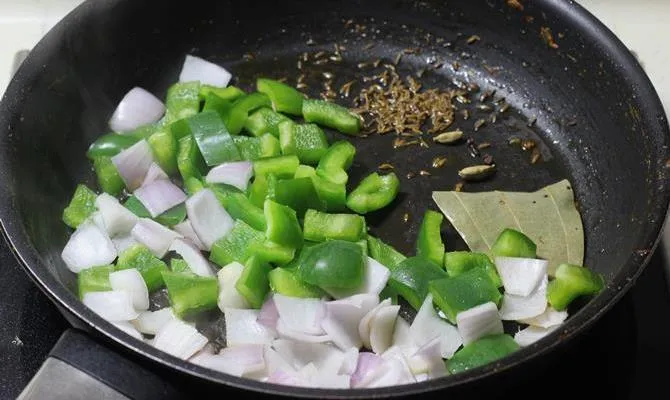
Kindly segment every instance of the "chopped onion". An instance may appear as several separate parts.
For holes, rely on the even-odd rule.
[[[204,244],[200,240],[193,228],[189,220],[185,219],[184,221],[174,226],[173,230],[180,234],[185,238],[190,240],[197,248],[201,250],[205,250]]]
[[[90,292],[85,294],[82,300],[85,305],[106,320],[111,322],[128,321],[135,319],[138,315],[137,311],[133,308],[132,299],[129,293],[125,291],[106,291],[104,292]]]
[[[264,303],[259,311],[258,322],[262,325],[268,328],[273,329],[277,329],[277,323],[279,318],[279,314],[271,294]]]
[[[342,389],[350,389],[350,376],[346,375],[332,374],[328,374],[320,373],[313,377],[310,383],[317,388]]]
[[[290,297],[279,294],[274,294],[274,300],[281,321],[285,323],[287,328],[310,335],[321,335],[325,333],[321,326],[321,323],[325,316],[325,305],[323,301],[319,299],[309,298],[300,298]]]
[[[371,294],[378,296],[386,285],[390,276],[390,270],[386,267],[372,258],[367,256],[367,262],[365,270],[365,273],[362,284],[357,288],[353,289],[327,288],[326,291],[334,298],[338,299],[364,293]]]
[[[128,92],[119,103],[109,122],[109,126],[113,131],[121,133],[134,130],[144,125],[156,122],[162,117],[165,112],[165,107],[163,103],[151,93],[139,87],[135,87]]]
[[[113,272],[109,274],[110,285],[114,291],[126,291],[131,297],[134,309],[139,310],[147,310],[149,307],[149,293],[145,282],[142,276],[137,269],[133,268]]]
[[[358,387],[370,388],[392,386],[413,383],[416,381],[410,370],[405,358],[400,349],[394,346],[390,348],[381,356],[383,363],[379,366],[371,373],[366,376],[363,380],[358,383]]]
[[[351,376],[351,387],[359,387],[361,382],[363,382],[368,375],[384,364],[384,360],[379,356],[373,353],[369,352],[359,352],[356,368],[354,372]]]
[[[410,333],[416,346],[421,347],[425,345],[436,337],[440,337],[441,343],[442,358],[451,358],[456,351],[462,344],[462,339],[457,328],[438,317],[433,306],[433,299],[432,294],[428,294],[410,327]]]
[[[128,234],[115,237],[111,239],[116,249],[118,254],[122,253],[127,249],[139,243],[133,237],[129,232]]]
[[[496,257],[495,262],[496,268],[503,282],[505,293],[512,295],[525,297],[531,294],[539,285],[544,277],[547,275],[548,261],[538,259],[505,257]]]
[[[102,231],[107,232],[107,229],[105,225],[104,220],[100,211],[94,211],[89,218],[89,220],[102,230]]]
[[[393,346],[400,348],[404,355],[408,358],[414,354],[418,351],[419,347],[415,345],[410,333],[410,325],[407,321],[400,317],[401,318],[397,318],[395,327],[393,335]]]
[[[312,363],[319,371],[330,373],[337,373],[341,367],[344,357],[344,353],[332,345],[320,343],[307,343],[283,339],[277,339],[272,343],[272,347],[290,364],[296,369],[300,369]]]
[[[145,186],[155,181],[160,180],[169,180],[169,176],[165,173],[157,163],[153,162],[150,166],[144,179],[142,186]]]
[[[70,237],[61,254],[62,259],[70,270],[75,273],[96,266],[111,264],[115,260],[117,253],[113,243],[105,232],[90,219],[81,224]]]
[[[142,335],[130,322],[124,321],[119,321],[117,322],[112,322],[112,324],[124,332],[137,339],[142,340],[143,340],[143,336]]]
[[[358,327],[359,334],[363,344],[367,348],[371,348],[370,339],[370,334],[371,322],[377,312],[382,308],[391,305],[391,299],[386,299],[380,303],[366,314],[361,320]]]
[[[257,322],[259,312],[256,310],[236,309],[232,308],[225,308],[223,311],[225,316],[226,330],[226,342],[229,347],[246,344],[267,344],[271,343],[275,336],[273,332]]]
[[[200,353],[189,360],[192,362],[208,368],[232,375],[239,376],[247,376],[251,374],[257,373],[265,370],[265,363],[263,345],[252,344],[223,348],[219,354],[215,355],[204,353]]]
[[[546,336],[555,330],[559,326],[554,326],[549,328],[545,328],[530,326],[518,332],[514,335],[514,339],[520,346],[524,347],[529,346],[539,340]]]
[[[266,375],[270,376],[278,371],[285,371],[296,372],[292,365],[287,362],[280,354],[269,345],[264,345],[264,357],[266,365]]]
[[[427,378],[434,379],[448,375],[446,367],[441,355],[441,345],[440,338],[437,337],[416,351],[417,352],[409,358],[409,362],[410,370],[415,376],[421,374],[427,374]]]
[[[326,303],[326,316],[322,322],[322,329],[330,336],[332,341],[342,350],[346,350],[352,347],[361,348],[362,342],[358,328],[363,317],[378,304],[378,300],[377,296],[368,294],[361,294]]]
[[[241,309],[249,309],[251,307],[245,297],[238,292],[235,286],[244,269],[243,265],[237,262],[233,262],[220,269],[217,274],[219,285],[219,292],[217,304],[219,308],[223,313],[226,308]]]
[[[568,311],[557,311],[552,307],[548,306],[544,312],[544,313],[532,318],[519,320],[519,322],[527,324],[533,326],[544,328],[548,328],[560,325],[567,319],[568,315]]]
[[[376,353],[381,353],[387,350],[392,344],[394,330],[400,306],[396,305],[381,307],[375,314],[370,323],[370,348]]]
[[[188,241],[181,238],[173,239],[172,245],[171,243],[169,250],[178,253],[188,265],[191,271],[197,275],[206,277],[215,275],[214,274],[211,269],[208,261],[197,248]]]
[[[503,327],[496,304],[492,302],[487,302],[464,311],[457,314],[457,326],[464,345],[471,343],[485,336],[503,333]]]
[[[353,347],[344,352],[343,359],[341,366],[337,373],[343,375],[352,375],[355,371],[357,367],[358,360],[359,354],[359,349],[354,347]]]
[[[208,342],[207,338],[198,332],[196,328],[178,319],[173,319],[163,326],[157,333],[153,342],[153,346],[172,355],[183,359],[187,359],[202,349]]]
[[[135,144],[116,155],[111,158],[112,161],[119,173],[127,188],[132,191],[141,186],[153,161],[153,154],[149,144],[146,140],[140,140]]]
[[[168,251],[173,241],[181,236],[179,234],[148,218],[140,218],[131,231],[133,238],[148,248],[156,257],[163,258]]]
[[[135,190],[134,194],[149,212],[152,218],[159,216],[170,209],[186,201],[187,197],[185,193],[177,186],[168,180],[162,179],[158,179]]]
[[[228,357],[223,357],[219,355],[210,353],[203,351],[201,351],[190,358],[188,362],[213,370],[227,374],[240,377],[242,376],[245,370],[244,365],[236,363],[235,360],[232,360]]]
[[[171,308],[167,307],[156,311],[145,311],[139,314],[138,318],[134,322],[135,326],[140,332],[153,335],[157,334],[160,329],[172,320],[176,318]]]
[[[206,250],[210,250],[214,242],[228,234],[233,227],[234,221],[218,201],[213,192],[209,189],[202,189],[186,201],[186,206],[188,217],[193,228]]]
[[[227,70],[220,66],[195,56],[187,55],[184,62],[179,78],[179,82],[183,82],[200,81],[201,84],[219,87],[226,87],[232,77],[232,76]]]
[[[546,298],[548,279],[546,274],[541,283],[536,290],[532,292],[529,296],[523,297],[512,295],[505,293],[503,297],[501,308],[499,312],[502,320],[518,320],[532,318],[541,315],[546,310],[547,304],[547,298]]]
[[[289,372],[281,370],[277,370],[268,377],[267,383],[279,384],[283,385],[292,386],[305,387],[309,385],[307,381],[302,377],[298,376],[296,372]]]
[[[293,329],[287,325],[285,321],[280,318],[277,322],[276,326],[276,330],[279,337],[283,339],[289,339],[301,342],[308,343],[323,343],[331,341],[332,339],[329,335],[325,334],[311,334],[300,331]]]
[[[253,164],[249,161],[240,161],[238,162],[230,162],[221,164],[211,169],[205,179],[207,183],[214,184],[218,183],[222,184],[226,184],[237,188],[244,192],[246,191],[250,180],[253,175]]]
[[[138,217],[122,205],[119,202],[116,198],[106,193],[101,193],[96,199],[95,204],[98,209],[108,235],[111,237],[121,234],[121,235],[128,234],[132,229],[138,220]]]

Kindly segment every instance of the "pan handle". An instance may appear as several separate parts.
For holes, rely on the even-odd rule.
[[[49,356],[18,398],[19,400],[58,399],[80,400],[89,399],[119,400],[138,399],[180,399],[185,396],[154,371],[146,368],[124,356],[124,355],[101,344],[86,334],[74,329],[67,329],[51,351]]]

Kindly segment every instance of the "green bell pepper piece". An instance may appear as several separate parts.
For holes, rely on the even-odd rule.
[[[265,231],[266,227],[266,223],[263,210],[255,205],[242,193],[229,191],[223,191],[213,188],[217,197],[227,212],[235,219],[240,219],[254,229],[261,231]]]
[[[465,311],[476,306],[489,302],[499,303],[502,296],[497,287],[491,279],[487,272],[481,268],[473,268],[454,277],[449,277],[442,279],[431,281],[429,285],[430,292],[433,296],[433,300],[452,323],[456,323],[456,315],[460,312]]]
[[[186,218],[186,209],[184,204],[182,203],[166,211],[155,218],[155,221],[166,226],[171,227],[180,223]],[[124,205],[127,209],[140,218],[152,218],[149,212],[139,200],[135,196],[131,196],[125,201]]]
[[[85,185],[79,184],[76,188],[72,198],[68,206],[63,210],[62,219],[64,223],[70,227],[75,229],[96,211],[96,207],[95,203],[97,195]]]
[[[262,107],[255,111],[248,117],[244,126],[244,129],[252,135],[258,137],[268,133],[277,138],[279,137],[279,123],[286,121],[290,121],[290,119],[282,114],[278,113],[267,107]]]
[[[199,98],[200,83],[196,81],[197,82],[182,82],[172,85],[168,90],[166,100],[166,113],[165,120],[167,123],[171,123],[181,119],[190,117],[198,113],[200,109],[200,96]]]
[[[405,259],[391,269],[391,275],[387,286],[406,300],[414,309],[418,310],[422,304],[429,290],[429,282],[447,277],[447,274],[443,270],[432,262],[420,256],[416,256]]]
[[[177,163],[178,143],[167,126],[158,130],[149,137],[147,141],[151,148],[156,162],[167,175],[173,175],[177,170]]]
[[[363,280],[366,261],[361,247],[356,243],[339,240],[331,240],[306,248],[301,256],[296,272],[299,279],[307,283],[323,288],[335,288],[350,289],[357,288]]]
[[[92,143],[87,152],[87,157],[93,159],[97,157],[104,156],[111,157],[130,147],[143,138],[133,135],[127,134],[109,133],[98,138]]]
[[[440,266],[442,266],[444,258],[445,248],[441,238],[441,225],[443,221],[443,214],[430,210],[426,210],[419,232],[417,242],[417,255],[422,256]]]
[[[202,181],[199,179],[195,177],[187,177],[184,182],[184,186],[188,195],[192,196],[201,190],[205,187]]]
[[[265,239],[263,233],[254,229],[242,220],[237,220],[231,231],[224,237],[216,241],[212,246],[209,259],[213,262],[222,267],[234,261],[244,263],[251,255],[249,248],[253,243],[262,243]]]
[[[303,102],[304,98],[302,94],[292,87],[278,81],[269,79],[259,78],[256,85],[259,92],[264,93],[270,98],[275,110],[298,116],[302,116]]]
[[[200,180],[203,176],[203,171],[206,169],[205,162],[200,152],[193,136],[189,135],[179,139],[178,145],[177,166],[184,182],[185,181],[192,176]]]
[[[381,176],[375,172],[366,177],[347,197],[347,207],[356,212],[362,214],[378,210],[390,204],[398,194],[400,183],[395,173],[391,173]]]
[[[172,272],[185,273],[192,273],[192,271],[190,267],[186,261],[182,259],[174,258],[170,260],[170,269]]]
[[[281,265],[287,264],[293,260],[296,252],[296,249],[280,245],[267,240],[261,243],[257,242],[250,245],[249,249],[249,253],[266,262]]]
[[[294,271],[282,268],[274,268],[268,275],[270,287],[274,293],[276,293],[291,297],[302,298],[320,298],[324,292],[317,287],[309,284],[299,279]]]
[[[329,240],[341,240],[353,242],[357,242],[366,237],[366,224],[365,220],[362,216],[351,214],[330,214],[311,209],[305,213],[304,222],[304,236],[306,240],[318,242]],[[367,251],[367,241],[364,246]]]
[[[348,109],[337,104],[321,100],[315,100],[307,99],[303,101],[302,112],[304,118],[306,122],[313,122],[323,126],[335,129],[342,133],[355,135],[360,132],[360,126],[361,122],[359,117]]]
[[[518,231],[511,229],[505,229],[498,237],[491,248],[491,253],[495,256],[527,258],[536,258],[536,244],[524,234]]]
[[[125,188],[125,184],[122,179],[116,167],[111,160],[111,157],[101,156],[99,157],[95,157],[93,161],[94,168],[100,188],[105,192],[111,195],[116,196]]]
[[[253,308],[260,309],[264,302],[266,296],[270,289],[268,278],[268,273],[273,269],[267,262],[253,255],[246,261],[244,269],[235,286],[237,290],[248,302]]]
[[[267,227],[265,232],[267,239],[280,245],[297,249],[301,248],[303,243],[303,234],[295,210],[266,198],[264,205],[264,211]]]
[[[230,113],[234,100],[230,100],[224,99],[220,97],[214,93],[209,93],[206,97],[204,102],[203,111],[214,111],[223,119]]]
[[[115,271],[115,267],[112,265],[104,265],[90,268],[80,271],[77,276],[79,298],[82,299],[86,293],[93,292],[111,291],[112,289],[109,278],[109,274]]]
[[[408,258],[391,246],[385,243],[381,240],[368,234],[367,239],[368,250],[370,257],[374,259],[391,270],[397,265]]]
[[[331,212],[340,212],[346,210],[346,188],[345,184],[334,183],[318,175],[312,176],[312,181],[319,197],[325,204],[326,211]]]
[[[356,151],[355,147],[350,143],[346,141],[340,141],[333,144],[319,162],[316,170],[318,175],[334,183],[343,185],[347,183],[348,179],[348,175],[346,171],[352,164]]]
[[[296,124],[291,121],[284,121],[279,124],[280,143],[282,150],[282,154],[288,155],[293,153],[297,155],[301,163],[316,165],[327,152],[329,144],[324,132],[316,124]]]
[[[168,270],[167,265],[161,260],[153,255],[149,249],[142,245],[136,244],[127,249],[119,255],[116,266],[116,270],[122,270],[134,268],[138,270],[142,276],[150,293],[164,286],[164,282],[161,273]]]
[[[261,153],[260,158],[266,158],[280,156],[281,154],[281,149],[279,140],[276,137],[269,133],[266,133],[260,137],[260,141]]]
[[[188,119],[189,128],[202,155],[207,165],[212,166],[218,165],[225,162],[241,160],[241,156],[239,151],[226,127],[219,116],[215,112],[209,111],[205,111]]]
[[[256,177],[273,174],[278,178],[284,178],[288,179],[294,176],[300,162],[298,158],[294,155],[290,155],[288,156],[283,156],[267,158],[254,161],[253,166],[255,178]]]
[[[199,96],[201,101],[205,101],[208,95],[213,94],[222,99],[229,101],[233,101],[245,95],[244,91],[234,86],[229,86],[224,88],[208,85],[201,85],[199,91]]]
[[[444,256],[444,265],[450,277],[458,276],[462,273],[470,270],[474,268],[481,268],[486,271],[494,284],[499,288],[503,286],[502,280],[500,277],[494,264],[488,256],[484,253],[480,253],[465,251],[456,251],[454,252],[447,252]]]
[[[288,120],[280,123],[278,126],[280,145],[281,151],[283,155],[296,155],[296,150],[295,129],[296,123],[290,120]]]
[[[269,174],[266,176],[256,176],[249,189],[249,199],[251,203],[258,207],[263,207],[266,198],[274,199],[274,190],[276,185],[277,179],[274,174]]]
[[[251,93],[251,94],[243,96],[234,101],[228,112],[223,115],[223,119],[226,126],[231,134],[236,135],[240,133],[246,123],[250,112],[251,112],[262,107],[271,107],[271,100],[265,94],[259,93]]]
[[[261,158],[261,144],[259,138],[243,136],[233,136],[233,141],[237,147],[243,160],[254,161]]]
[[[314,167],[307,165],[302,165],[302,164],[298,166],[294,175],[294,178],[298,179],[301,178],[310,178],[314,176],[316,176],[316,171]]]
[[[325,204],[320,199],[310,178],[297,178],[299,179],[278,180],[275,186],[273,200],[281,204],[288,206],[296,211],[299,218],[303,217],[308,209],[312,209],[325,210]]]
[[[503,358],[519,349],[520,347],[511,336],[504,334],[492,335],[481,338],[465,346],[454,354],[452,358],[445,362],[450,374],[455,374],[488,364]]]
[[[560,264],[556,270],[555,279],[550,282],[547,289],[547,297],[549,302],[555,309],[560,311],[566,309],[571,302],[578,297],[597,294],[604,288],[605,284],[604,278],[601,274],[591,271],[586,268],[575,265],[567,264]]]
[[[167,271],[162,271],[162,278],[165,282],[172,309],[179,318],[183,318],[193,316],[205,311],[217,308],[218,293],[219,289],[218,282],[216,277],[206,277],[200,276],[190,273],[183,273]]]

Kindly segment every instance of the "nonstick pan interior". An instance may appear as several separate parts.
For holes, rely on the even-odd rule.
[[[106,123],[120,97],[133,86],[142,86],[161,97],[177,77],[185,53],[191,53],[222,64],[233,72],[236,84],[249,90],[257,76],[284,78],[293,85],[301,73],[306,73],[307,93],[315,98],[322,89],[323,72],[334,74],[334,89],[353,79],[352,95],[360,90],[362,77],[380,72],[384,64],[393,64],[401,76],[412,75],[427,88],[464,88],[472,92],[473,103],[457,106],[472,113],[467,120],[458,115],[454,124],[478,143],[488,142],[492,146],[482,151],[492,156],[499,170],[491,180],[464,186],[465,191],[506,190],[530,191],[568,177],[575,191],[586,234],[586,265],[606,276],[609,288],[570,319],[558,333],[497,363],[461,375],[401,389],[382,389],[376,394],[403,394],[459,384],[507,367],[554,347],[599,316],[634,280],[656,242],[667,207],[668,126],[656,94],[629,52],[577,5],[547,1],[527,2],[523,11],[499,1],[456,2],[352,1],[302,2],[201,2],[185,8],[183,2],[90,1],[73,13],[35,49],[6,93],[0,114],[2,225],[28,270],[50,296],[91,327],[157,361],[206,378],[236,386],[296,394],[315,394],[313,390],[270,386],[222,375],[180,361],[122,335],[81,305],[74,294],[76,279],[59,258],[69,233],[59,217],[77,182],[94,183],[90,164],[85,157],[86,146],[106,130]],[[394,165],[401,180],[401,195],[391,208],[369,217],[372,232],[406,253],[411,253],[423,211],[434,207],[429,194],[434,190],[451,190],[458,181],[456,170],[481,161],[470,156],[466,145],[393,148],[391,135],[352,139],[358,150],[350,181],[355,182],[384,162]],[[495,91],[487,103],[504,98],[511,108],[491,123],[490,113],[476,109],[480,94]],[[511,136],[537,141],[543,161],[531,165],[530,154],[508,144]],[[334,53],[337,45],[343,61],[316,65],[307,61],[299,71],[296,63],[305,51],[313,61],[317,52]],[[444,236],[449,250],[465,247],[454,230],[445,226]],[[220,320],[202,325],[210,337],[222,331]],[[431,168],[432,159],[440,154],[448,159],[444,168]],[[379,61],[380,69],[359,68],[358,64]],[[475,133],[474,123],[483,117],[488,122]],[[548,27],[558,48],[545,39]],[[319,395],[338,395],[334,390]]]

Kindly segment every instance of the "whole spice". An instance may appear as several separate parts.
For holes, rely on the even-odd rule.
[[[437,135],[433,137],[433,141],[438,143],[447,144],[456,142],[463,137],[463,132],[460,130],[453,130],[455,131],[444,132]]]
[[[467,44],[473,44],[481,39],[478,35],[471,35],[466,41]]]
[[[432,162],[432,167],[435,168],[440,168],[444,166],[447,160],[447,158],[443,156],[438,156],[434,158]]]
[[[457,174],[463,179],[470,181],[476,181],[485,179],[492,175],[495,171],[495,165],[476,165],[461,169]]]
[[[476,132],[482,127],[485,125],[486,121],[485,119],[478,119],[474,124],[474,131]]]
[[[544,26],[540,28],[540,34],[542,38],[549,47],[553,49],[557,49],[559,47],[557,43],[556,43],[554,39],[550,28]]]

